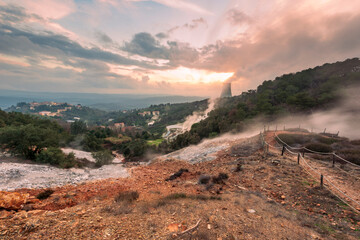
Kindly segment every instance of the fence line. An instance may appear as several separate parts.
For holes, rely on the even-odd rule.
[[[319,152],[311,150],[305,147],[298,148],[292,147],[285,142],[276,134],[275,133],[275,137],[282,143],[291,149],[296,150],[304,150],[308,151],[312,153],[324,155],[332,155],[351,165],[360,169],[360,166],[349,161],[341,157],[335,153],[333,152],[331,153]]]
[[[320,176],[322,186],[324,186],[337,197],[351,208],[358,213],[360,213],[360,211],[349,203],[350,202],[354,203],[360,207],[360,202],[357,201],[346,194],[342,191],[335,185],[325,176],[311,166],[309,164],[303,156],[299,153],[294,152],[289,149],[296,150],[303,149],[305,148],[293,148],[283,141],[275,134],[276,139],[277,138],[284,144],[282,152],[283,154],[285,150],[286,151],[293,155],[298,155],[298,163],[302,166],[306,165],[313,173],[312,173],[305,167],[302,168],[313,178],[316,179]],[[263,147],[267,146],[271,147],[275,149],[279,149],[279,147],[272,146],[272,145],[266,142],[262,133],[260,131],[260,136],[262,143]],[[347,201],[334,192],[334,189],[339,193],[349,200]],[[328,182],[328,186],[322,182]],[[332,190],[329,186],[333,186]],[[331,153],[335,155],[337,154]],[[358,167],[360,167],[360,166],[356,165]],[[351,173],[346,172],[349,174]],[[303,162],[303,164],[300,163]],[[321,154],[323,153],[318,153]]]

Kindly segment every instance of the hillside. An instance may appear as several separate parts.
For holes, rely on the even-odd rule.
[[[307,114],[317,111],[331,109],[337,106],[343,95],[341,89],[360,84],[360,61],[357,57],[346,61],[327,64],[296,73],[286,74],[273,80],[265,81],[254,90],[250,90],[234,97],[220,99],[214,111],[210,112],[209,117],[197,124],[193,125],[190,131],[179,136],[171,145],[171,149],[178,149],[191,144],[195,144],[206,138],[230,131],[240,132],[244,130],[252,120],[258,117],[262,117],[265,123],[281,117],[302,113]]]
[[[45,191],[40,189],[23,189],[12,192],[2,192],[2,196],[7,196],[8,200],[1,199],[0,204],[5,210],[0,211],[0,235],[2,239],[37,239],[46,237],[48,239],[67,239],[71,238],[96,239],[316,239],[359,239],[360,215],[353,211],[326,189],[319,187],[319,182],[315,180],[289,155],[281,156],[278,150],[264,155],[259,135],[249,138],[236,136],[213,140],[198,148],[185,149],[155,160],[152,164],[132,169],[130,178],[110,179],[76,185],[53,188],[49,197],[39,200],[35,197]],[[204,158],[190,163],[184,156],[189,155],[203,154]],[[216,151],[208,151],[219,146]]]

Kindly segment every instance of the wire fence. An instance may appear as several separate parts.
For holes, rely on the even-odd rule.
[[[292,147],[284,141],[275,133],[275,137],[274,136],[275,143],[279,144],[278,141],[284,145],[282,146],[275,146],[270,144],[266,141],[262,132],[260,132],[260,137],[264,151],[265,156],[269,151],[269,147],[277,150],[281,150],[282,155],[287,152],[292,155],[297,155],[298,160],[298,164],[303,167],[303,168],[310,176],[316,180],[320,179],[321,185],[326,188],[351,208],[358,213],[360,213],[359,208],[360,210],[360,202],[355,199],[347,194],[343,191],[331,181],[328,176],[325,176],[320,172],[309,164],[309,163],[301,153],[295,151],[303,151],[303,154],[310,149],[308,149],[303,147],[299,148]],[[339,156],[334,153],[325,153],[314,151],[308,151],[315,154],[328,155],[334,155],[333,159]],[[351,163],[350,165],[353,167],[360,168],[360,166],[342,158],[339,158],[343,161],[347,163]],[[341,170],[358,179],[359,178],[342,169]],[[266,132],[266,128],[264,126],[264,133]],[[278,130],[276,126],[275,132]],[[268,129],[269,132],[269,126]],[[333,164],[334,167],[334,161]]]

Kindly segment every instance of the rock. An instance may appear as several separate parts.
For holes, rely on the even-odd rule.
[[[208,231],[209,230],[211,229],[211,225],[209,224],[207,224]]]
[[[286,197],[287,196],[283,195],[282,194],[281,199],[285,199]]]
[[[167,227],[170,232],[175,232],[184,231],[186,230],[186,226],[185,226],[182,224],[173,223],[173,224],[168,225],[168,227]]]
[[[31,216],[38,216],[43,214],[47,211],[43,210],[32,210],[34,211],[29,211],[28,214],[29,218]]]
[[[247,209],[247,212],[251,213],[255,213],[256,211],[253,209]]]
[[[2,210],[4,211],[0,211],[0,219],[4,219],[8,218],[13,215],[13,212],[11,211]]]
[[[272,164],[275,166],[281,165],[280,164],[280,160],[272,160]]]
[[[0,191],[0,208],[2,208],[10,210],[18,210],[22,209],[24,205],[28,200],[30,196],[30,194],[25,194],[14,192],[6,192]]]

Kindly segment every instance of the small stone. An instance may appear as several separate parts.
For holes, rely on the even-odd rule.
[[[208,231],[209,230],[211,229],[211,225],[209,224],[207,224]]]
[[[251,213],[255,213],[256,211],[253,209],[247,209],[247,212]]]
[[[282,194],[281,199],[285,199],[286,197],[287,196],[283,195]]]

